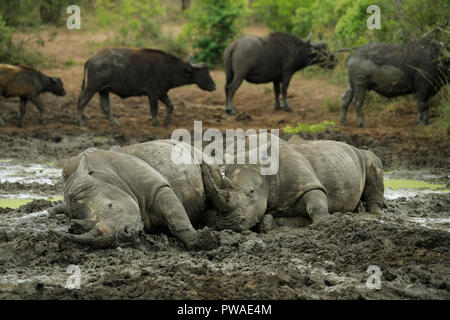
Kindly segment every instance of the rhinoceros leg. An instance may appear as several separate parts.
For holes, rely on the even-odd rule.
[[[181,202],[170,187],[163,187],[156,194],[153,207],[157,214],[164,219],[167,226],[173,235],[182,241],[190,250],[209,249],[215,244],[215,241],[207,228],[197,232],[192,225],[186,212]]]
[[[346,91],[343,95],[341,99],[341,107],[340,120],[341,124],[345,126],[348,125],[346,119],[348,108],[352,100],[353,100],[354,92],[351,86],[348,86],[347,90]]]
[[[109,93],[106,91],[101,91],[99,92],[100,98],[100,104],[101,108],[104,113],[108,118],[112,126],[113,125],[120,125],[120,124],[115,118],[112,113],[110,109],[110,104]]]
[[[161,101],[165,104],[167,109],[167,113],[166,117],[164,121],[164,125],[166,125],[170,123],[171,121],[174,108],[173,104],[171,100],[168,96],[167,93],[165,93],[159,97],[160,101]]]
[[[329,217],[328,206],[328,202],[327,195],[323,191],[319,190],[311,190],[302,196],[300,200],[300,205],[299,209],[306,212],[312,220],[314,224],[315,223],[325,218]]]
[[[384,203],[384,192],[383,169],[382,164],[379,158],[375,156],[372,152],[365,150],[361,150],[364,154],[366,162],[366,179],[362,197],[366,204],[366,211],[373,213],[380,213]]]
[[[66,206],[65,202],[62,202],[54,206],[49,209],[48,210],[49,214],[52,215],[63,213],[67,213]]]

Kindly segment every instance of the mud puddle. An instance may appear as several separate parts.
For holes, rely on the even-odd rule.
[[[25,162],[14,159],[2,159],[0,162],[0,208],[7,208],[16,209],[36,199],[45,199],[51,201],[57,201],[62,199],[60,187],[61,183],[61,172],[63,171],[52,162],[41,163],[43,164]]]

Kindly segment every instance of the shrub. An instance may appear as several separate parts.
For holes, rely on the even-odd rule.
[[[24,42],[17,42],[13,41],[14,29],[10,27],[6,26],[6,22],[3,19],[1,14],[0,17],[0,63],[4,63],[16,65],[25,64],[25,65],[34,66],[47,62],[39,51],[35,50],[30,50],[24,47]]]
[[[161,27],[159,20],[154,18],[164,15],[164,9],[160,4],[160,0],[122,0],[118,2],[107,0],[96,0],[96,11],[97,15],[96,22],[101,28],[115,28],[119,33],[119,37],[116,42],[122,45],[131,46],[145,46],[149,41],[157,39],[160,35]]]
[[[249,15],[248,0],[217,0],[213,1],[207,0],[195,0],[190,8],[184,12],[188,21],[179,37],[179,41],[186,41],[191,43],[193,48],[196,49],[195,59],[199,61],[203,61],[213,65],[220,63],[224,51],[227,45],[238,36],[245,25],[246,19]]]

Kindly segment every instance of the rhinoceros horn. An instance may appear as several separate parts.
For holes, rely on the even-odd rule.
[[[54,234],[58,238],[76,243],[87,245],[97,248],[106,248],[111,247],[114,243],[114,238],[112,235],[108,236],[100,236],[98,231],[96,228],[92,228],[89,232],[79,235],[72,234],[55,230],[50,228],[50,232]]]
[[[312,33],[311,31],[308,35],[306,40],[304,41],[309,44],[311,41],[312,37]]]
[[[211,173],[207,165],[201,165],[204,186],[207,199],[209,199],[216,210],[221,213],[225,213],[229,211],[230,207],[230,193],[228,190],[224,190],[219,187],[214,179],[212,178]],[[220,185],[222,186],[227,185],[228,187],[232,187],[231,181],[229,181],[226,177],[222,179]]]

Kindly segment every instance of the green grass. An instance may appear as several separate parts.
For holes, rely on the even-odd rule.
[[[0,199],[0,208],[5,208],[16,209],[33,201],[35,199],[18,199],[11,198],[7,199]],[[46,200],[54,202],[62,200],[64,198],[61,196],[57,196],[46,199]]]
[[[384,183],[385,188],[388,188],[393,190],[404,189],[421,189],[446,191],[450,191],[450,190],[442,189],[446,186],[442,184],[433,184],[428,182],[416,180],[408,179],[388,179],[384,181]]]
[[[334,130],[338,130],[338,127],[337,127],[335,122],[326,120],[322,122],[315,124],[299,123],[294,127],[293,127],[289,125],[283,128],[283,132],[287,134],[296,134],[301,132],[306,133],[324,132],[325,131],[329,129]]]

